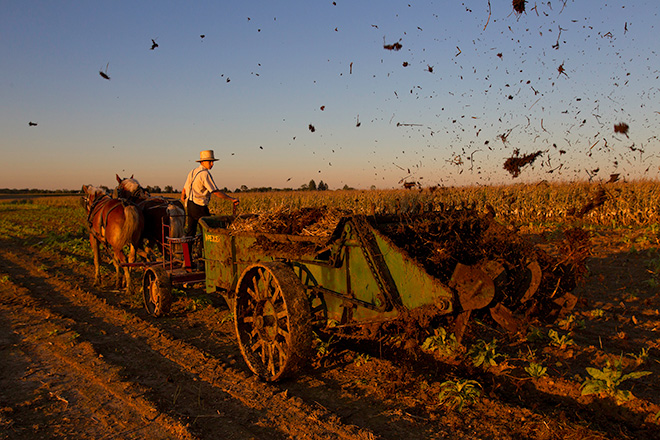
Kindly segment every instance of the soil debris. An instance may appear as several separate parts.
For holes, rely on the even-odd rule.
[[[568,214],[576,217],[577,218],[582,218],[588,213],[594,209],[603,205],[608,199],[607,193],[602,186],[598,188],[596,193],[590,201],[586,203],[578,210],[573,209],[569,210]]]
[[[627,123],[623,122],[614,125],[614,132],[628,136],[629,126]]]
[[[297,210],[282,208],[257,215],[240,217],[233,221],[229,228],[232,234],[246,232],[250,233],[281,234],[320,237],[326,238],[330,237],[340,220],[346,213],[338,209],[325,207],[318,208],[304,208]]]
[[[542,153],[542,151],[539,151],[522,156],[519,156],[520,152],[517,148],[512,157],[506,159],[504,165],[504,169],[509,172],[514,179],[519,176],[524,166],[531,165]]]
[[[512,4],[513,8],[516,13],[521,14],[525,12],[526,0],[512,0]]]
[[[384,44],[384,49],[388,50],[399,51],[402,47],[401,43],[399,42],[395,42],[397,43],[389,44]]]

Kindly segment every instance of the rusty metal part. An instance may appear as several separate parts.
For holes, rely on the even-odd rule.
[[[531,277],[529,282],[529,286],[526,291],[519,302],[523,303],[527,301],[535,294],[539,287],[542,279],[542,271],[538,262],[536,261],[532,261],[526,266],[529,271],[529,276]]]
[[[469,320],[471,314],[471,310],[467,310],[458,314],[455,319],[453,325],[453,332],[455,336],[458,343],[460,344]]]
[[[154,317],[158,317],[167,314],[170,310],[172,299],[170,275],[163,267],[149,267],[145,272],[143,278],[143,297],[146,310]]]
[[[458,300],[461,306],[462,310],[472,310],[484,308],[490,304],[494,297],[496,292],[496,280],[500,280],[506,272],[500,263],[491,260],[483,263],[477,266],[470,266],[459,263],[455,268],[451,279],[449,285],[456,290]]]
[[[373,232],[363,216],[354,216],[351,222],[364,252],[369,268],[378,285],[379,291],[379,298],[382,304],[381,309],[384,311],[388,311],[395,307],[399,310],[402,310],[399,294],[389,269],[377,244]]]

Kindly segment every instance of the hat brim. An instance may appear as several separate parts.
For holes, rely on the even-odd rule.
[[[202,159],[195,161],[197,162],[202,163],[200,162],[209,161],[214,162],[220,160],[218,159]]]

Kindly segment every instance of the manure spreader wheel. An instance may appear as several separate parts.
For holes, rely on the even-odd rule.
[[[171,282],[169,273],[160,267],[151,267],[146,270],[143,277],[143,284],[142,288],[145,307],[149,314],[155,317],[159,317],[168,313],[170,309],[172,300],[171,287]]]
[[[286,376],[291,376],[308,359],[311,346],[311,314],[309,302],[302,284],[289,266],[279,262],[254,264],[245,270],[239,279],[234,305],[235,325],[240,349],[249,368],[256,374],[268,381],[276,381]]]

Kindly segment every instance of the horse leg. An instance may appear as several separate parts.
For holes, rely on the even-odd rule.
[[[116,271],[116,278],[115,287],[117,290],[121,289],[122,285],[121,269],[120,262],[122,262],[122,258],[120,258],[120,254],[123,258],[123,254],[121,250],[113,249],[114,252],[112,262],[115,267]],[[123,268],[125,272],[128,268]]]
[[[128,262],[130,263],[134,263],[136,259],[137,250],[135,245],[131,243],[129,246]]]
[[[94,237],[93,233],[90,233],[90,243],[92,250],[95,270],[94,283],[95,286],[99,284],[100,267],[99,264],[99,244],[98,240]]]

